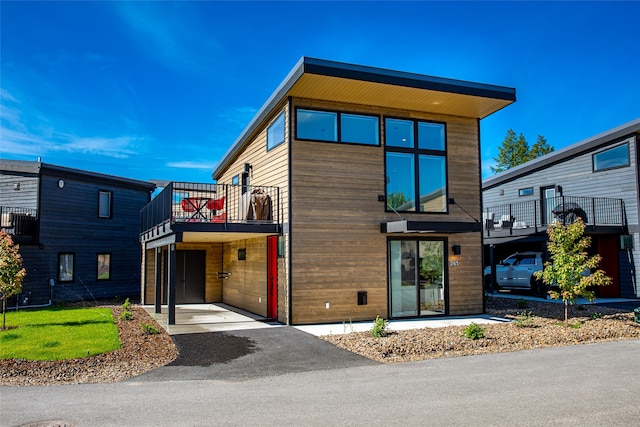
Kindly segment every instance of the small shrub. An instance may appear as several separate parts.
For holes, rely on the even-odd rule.
[[[388,321],[377,316],[371,329],[371,333],[373,337],[380,338],[386,336],[386,329],[388,325]]]
[[[119,318],[120,320],[129,321],[133,319],[133,315],[131,311],[129,311],[125,310],[124,312],[123,310],[119,316]]]
[[[141,327],[144,335],[151,335],[158,334],[160,330],[156,327],[148,323],[143,322],[142,324],[141,322]]]
[[[602,313],[598,312],[594,312],[592,315],[592,319],[598,319],[603,317]]]
[[[529,305],[527,301],[523,299],[519,299],[517,302],[517,304],[518,308],[523,309],[528,308]]]
[[[121,307],[122,307],[123,310],[127,311],[131,311],[131,307],[132,305],[129,299],[130,298],[126,298],[124,302]]]
[[[485,334],[485,329],[481,326],[473,322],[464,328],[464,334],[466,338],[473,340],[484,338]]]
[[[532,326],[535,318],[535,315],[529,310],[525,311],[523,311],[517,314],[516,321],[515,323],[517,327],[527,327]]]
[[[582,327],[581,326],[584,324],[582,322],[578,321],[569,325],[574,329],[578,329]]]

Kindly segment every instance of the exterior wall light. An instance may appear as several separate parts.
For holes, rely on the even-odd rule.
[[[461,246],[459,245],[453,245],[452,247],[452,251],[454,255],[460,255],[461,253]]]

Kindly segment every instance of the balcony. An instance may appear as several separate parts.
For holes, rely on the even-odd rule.
[[[626,224],[625,218],[624,203],[622,199],[581,197],[571,196],[560,196],[544,200],[533,200],[485,208],[483,212],[483,232],[485,238],[500,238],[518,236],[525,236],[545,232],[549,224],[557,221],[567,225],[579,218],[581,218],[587,227],[587,232],[620,233]]]
[[[13,236],[14,242],[20,244],[33,244],[37,242],[38,228],[39,221],[38,216],[38,209],[16,207],[0,206],[0,229],[5,232]]]
[[[140,241],[144,242],[157,239],[166,235],[189,232],[200,233],[223,233],[227,236],[231,233],[238,233],[236,237],[244,233],[275,234],[280,233],[281,215],[280,191],[278,187],[218,184],[172,182],[141,210],[141,228]]]

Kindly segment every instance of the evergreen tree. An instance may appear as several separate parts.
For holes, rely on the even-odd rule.
[[[494,173],[502,172],[545,154],[551,152],[555,149],[549,145],[544,137],[539,135],[536,143],[531,148],[521,132],[519,136],[511,129],[509,129],[500,147],[498,156],[494,158],[496,166],[490,166],[490,170]]]

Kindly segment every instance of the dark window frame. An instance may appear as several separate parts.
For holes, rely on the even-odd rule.
[[[113,216],[113,191],[111,190],[98,190],[98,218],[101,219],[111,219]],[[109,207],[109,212],[107,216],[101,214],[101,206],[102,194],[108,194],[109,196],[109,202],[108,209]]]
[[[57,274],[57,278],[59,283],[71,283],[75,282],[75,270],[76,252],[58,252]],[[71,256],[71,279],[62,279],[61,275],[63,271],[61,263],[63,256]]]
[[[523,188],[518,190],[518,193],[519,197],[533,196],[534,194],[534,188],[532,187],[526,187],[528,188]]]
[[[295,109],[295,139],[299,141],[309,141],[335,144],[359,146],[380,147],[382,143],[382,122],[379,114],[365,113],[341,110],[336,110],[317,108],[313,108],[301,106],[297,106]],[[298,111],[300,110],[313,112],[330,113],[335,113],[337,122],[336,126],[336,140],[322,140],[316,139],[300,138],[298,134]],[[341,117],[343,114],[353,116],[371,117],[377,119],[377,143],[373,144],[361,142],[348,142],[342,141],[342,121]]]
[[[286,122],[285,111],[282,111],[270,124],[267,128],[266,135],[266,148],[267,152],[283,144],[286,140],[286,128],[287,130]],[[274,128],[276,124],[279,120],[282,120],[282,139],[270,145],[270,131]]]
[[[592,154],[592,172],[595,173],[612,170],[623,168],[630,167],[631,163],[630,142],[626,140],[616,145]],[[604,168],[600,169],[596,169],[596,156],[610,151],[626,145],[627,151],[627,163],[625,164]]]
[[[96,280],[99,281],[108,281],[112,280],[112,253],[110,252],[98,252],[96,255]],[[100,256],[108,256],[108,277],[106,278],[100,278],[100,261],[99,263]]]
[[[239,184],[239,174],[232,176],[231,185],[234,186],[238,186]]]
[[[398,153],[412,154],[414,163],[414,211],[397,211],[418,214],[436,215],[449,214],[449,184],[448,149],[447,123],[441,121],[415,118],[411,118],[392,116],[383,116],[384,127],[385,153],[384,159],[385,165],[384,169],[385,179],[385,200],[388,199],[386,180],[387,176],[387,152]],[[445,174],[445,211],[422,211],[418,210],[420,193],[420,170],[419,166],[420,160],[420,155],[440,157],[444,158]],[[406,147],[390,146],[386,145],[387,120],[396,120],[409,121],[413,122],[413,142],[414,146],[411,148]],[[442,124],[444,128],[444,150],[438,150],[419,148],[419,128],[418,124],[422,123]],[[391,209],[387,203],[385,203],[385,212],[394,212],[398,210]]]

